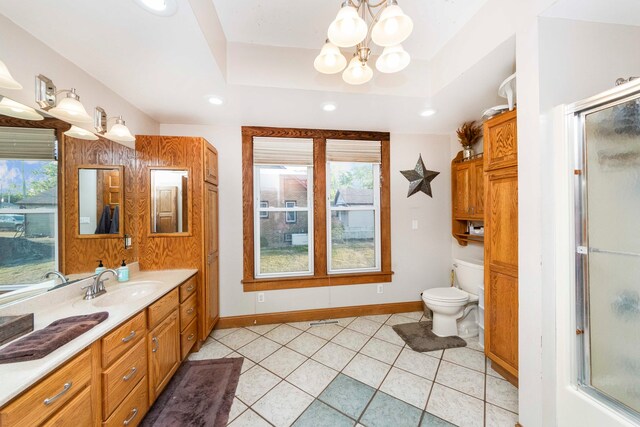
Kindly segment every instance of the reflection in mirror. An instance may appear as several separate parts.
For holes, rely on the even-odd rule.
[[[151,232],[164,234],[171,233],[188,233],[189,199],[188,178],[189,174],[187,170],[152,169],[151,174]]]
[[[45,291],[57,283],[52,280],[45,281],[44,276],[47,272],[57,269],[58,215],[58,179],[57,138],[55,129],[17,127],[1,126],[0,131],[0,305]]]
[[[81,236],[117,237],[123,235],[122,220],[124,216],[122,201],[123,197],[123,168],[119,166],[83,166],[78,169],[78,204],[79,232]]]

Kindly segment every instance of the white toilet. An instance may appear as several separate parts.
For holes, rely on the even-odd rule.
[[[459,287],[444,287],[425,290],[422,294],[423,301],[433,314],[433,321],[432,330],[435,335],[442,337],[458,335],[462,338],[470,338],[478,335],[477,317],[478,307],[478,289],[484,282],[484,263],[480,260],[466,260],[454,259],[453,265],[456,279]]]

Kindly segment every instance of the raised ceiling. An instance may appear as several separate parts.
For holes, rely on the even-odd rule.
[[[498,14],[482,9],[493,0],[400,0],[400,5],[415,20],[414,32],[405,45],[414,58],[407,70],[392,76],[376,75],[371,83],[355,87],[343,83],[339,76],[319,75],[311,65],[325,37],[325,30],[339,8],[339,1],[330,0],[178,0],[178,13],[169,17],[158,17],[143,10],[131,0],[60,0],[44,2],[37,0],[2,0],[0,12],[160,123],[220,125],[258,125],[343,128],[425,133],[451,132],[464,120],[477,119],[484,109],[500,103],[496,93],[499,83],[514,71],[515,49],[513,37],[492,37],[483,30],[501,24]],[[226,103],[219,108],[208,104],[206,97],[214,94],[224,97]],[[332,113],[323,113],[319,107],[328,100],[337,103],[338,109]],[[425,107],[435,107],[439,114],[427,119],[418,116]],[[478,37],[486,38],[479,46]]]
[[[342,0],[301,0],[297,1],[285,0],[212,0],[218,13],[227,39],[232,42],[319,50],[327,36],[327,29],[340,7]],[[478,10],[487,0],[400,0],[399,4],[405,13],[411,17],[414,22],[414,30],[411,37],[402,45],[416,59],[431,59],[462,27]]]

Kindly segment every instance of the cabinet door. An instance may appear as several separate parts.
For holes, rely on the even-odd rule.
[[[471,210],[471,196],[470,187],[472,178],[470,164],[466,163],[466,164],[457,164],[455,170],[456,179],[454,208],[455,216],[458,217],[469,217]]]
[[[177,369],[180,363],[180,328],[178,314],[178,310],[174,310],[167,318],[149,333],[148,338],[148,350],[149,364],[148,368],[149,378],[149,403],[152,404],[165,387]]]
[[[203,299],[201,306],[203,319],[200,337],[201,340],[205,339],[214,327],[219,317],[219,273],[218,250],[218,187],[207,183],[205,194],[205,210],[206,214],[205,227],[205,249],[206,261],[204,274]]]
[[[473,173],[474,183],[472,192],[474,196],[473,211],[474,216],[480,219],[484,219],[484,175],[483,162],[479,161],[475,163]]]
[[[485,122],[484,127],[484,157],[485,165],[484,169],[488,171],[517,165],[517,118],[516,109],[492,118]]]
[[[204,144],[204,159],[205,163],[204,172],[204,180],[212,184],[217,185],[218,183],[218,159],[217,150],[206,141]]]
[[[486,329],[485,346],[488,357],[511,374],[517,377],[518,371],[518,207],[517,166],[488,173],[486,182],[485,205],[485,321]]]

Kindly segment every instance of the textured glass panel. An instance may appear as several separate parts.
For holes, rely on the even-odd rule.
[[[375,238],[375,212],[371,210],[336,210],[331,212],[331,270],[363,269],[376,267]]]
[[[371,163],[330,162],[329,175],[330,183],[329,194],[331,207],[340,206],[372,206],[374,203],[374,168],[379,166]]]
[[[309,272],[309,235],[308,212],[296,212],[296,222],[290,222],[286,212],[269,212],[268,218],[260,218],[260,274]]]
[[[307,194],[308,184],[308,167],[288,166],[258,166],[260,187],[259,189],[261,206],[276,207],[284,207],[292,204],[286,202],[295,202],[296,207],[306,207],[308,198]]]
[[[636,100],[590,114],[586,118],[587,184],[587,213],[588,223],[587,236],[590,250],[588,272],[589,330],[591,371],[591,385],[635,411],[640,411],[640,189],[640,109]]]

